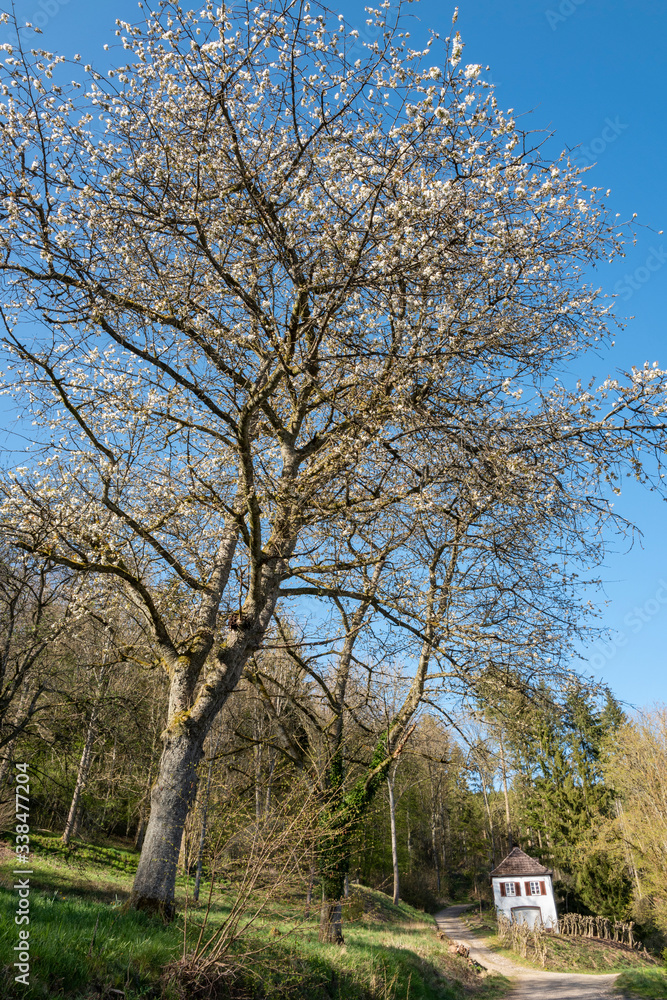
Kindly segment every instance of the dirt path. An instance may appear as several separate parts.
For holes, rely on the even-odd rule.
[[[587,975],[576,973],[565,973],[543,972],[530,970],[494,953],[476,937],[459,918],[460,914],[470,907],[466,905],[458,905],[439,911],[435,916],[438,927],[451,939],[464,941],[469,946],[471,958],[480,965],[492,971],[499,972],[515,981],[515,986],[509,995],[512,1000],[601,1000],[612,997],[616,1000],[624,1000],[619,994],[613,992],[613,984],[617,975]]]

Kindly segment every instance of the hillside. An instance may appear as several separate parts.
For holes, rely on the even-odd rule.
[[[353,885],[345,921],[345,946],[321,945],[317,939],[317,914],[304,918],[302,898],[273,899],[236,948],[232,960],[234,974],[225,990],[212,995],[248,998],[299,996],[300,1000],[448,1000],[500,997],[506,990],[506,980],[478,974],[464,959],[449,955],[444,944],[437,939],[432,918],[402,903],[396,908],[384,893]],[[184,912],[186,886],[181,881],[179,915],[170,927],[123,908],[138,856],[119,840],[94,845],[77,842],[67,851],[53,834],[34,835],[34,875],[31,882],[31,922],[32,960],[31,987],[22,994],[29,1000],[57,996],[67,1000],[162,998],[174,1000],[180,995],[174,984],[161,983],[162,968],[182,953],[185,932],[189,946],[198,938],[206,910],[204,906]],[[0,891],[0,938],[4,954],[11,954],[15,932],[13,917],[16,903],[9,872],[3,873]],[[214,897],[208,916],[207,930],[215,929],[229,913],[233,898],[228,894]],[[5,965],[0,993],[2,1000],[16,997],[15,986]]]

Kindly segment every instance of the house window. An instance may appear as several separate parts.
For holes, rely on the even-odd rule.
[[[508,896],[515,896],[516,892],[515,891],[515,882],[505,882],[505,894]]]
[[[540,885],[538,881],[530,881],[530,895],[540,895]]]

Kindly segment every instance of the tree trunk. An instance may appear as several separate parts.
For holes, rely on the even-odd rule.
[[[96,684],[97,688],[88,724],[84,746],[78,769],[70,808],[61,840],[66,846],[73,837],[77,836],[82,813],[81,797],[88,781],[93,759],[93,748],[97,734],[98,720],[104,697],[110,681],[110,666],[107,662],[107,654],[96,675]],[[117,734],[114,734],[114,759],[112,765],[112,775],[114,771],[116,738]]]
[[[264,803],[264,814],[267,818],[272,808],[272,785],[275,768],[276,758],[275,752],[271,753],[269,749],[269,764]]]
[[[172,920],[175,912],[175,882],[178,859],[185,822],[196,793],[197,781],[197,767],[203,755],[203,739],[180,727],[178,731],[167,736],[160,762],[157,780],[152,790],[150,815],[144,839],[142,852],[134,882],[129,905],[137,909],[160,915],[165,920]]]
[[[626,824],[623,806],[620,798],[616,798],[614,805],[616,814],[620,822],[623,835],[622,840],[627,865],[633,877],[635,884],[638,898],[642,900],[643,894],[642,889],[637,869],[626,832]]]
[[[333,827],[325,835],[320,846],[320,866],[322,890],[322,901],[320,919],[319,940],[324,943],[344,944],[342,929],[342,899],[344,895],[345,877],[349,868],[350,846],[349,842],[350,830],[345,828],[345,824],[340,822],[343,803],[339,799],[334,805],[339,815],[333,821]]]
[[[141,850],[143,846],[148,810],[148,803],[150,799],[153,775],[157,737],[155,732],[154,732],[151,750],[150,762],[146,780],[145,791],[140,803],[139,819],[134,841],[134,845],[136,849]]]
[[[142,805],[138,824],[134,840],[134,848],[140,851],[143,845],[145,827],[145,813],[143,805]]]
[[[485,779],[485,775],[480,771],[480,778],[488,824],[489,835],[491,846],[491,856],[490,860],[493,868],[496,866],[496,855],[494,830],[487,789]]]
[[[304,916],[307,920],[310,916],[310,912],[312,901],[312,897],[314,881],[316,871],[315,866],[311,864],[310,868],[306,899],[306,908]]]
[[[1,796],[13,762],[13,741],[5,745],[4,751],[6,755],[0,765],[0,798]]]
[[[340,753],[330,766],[329,783],[331,789],[328,814],[330,827],[323,835],[319,854],[322,877],[322,906],[320,926],[320,941],[340,944],[344,942],[341,925],[342,921],[341,901],[343,897],[345,876],[349,872],[352,837],[359,828],[378,789],[386,779],[388,770],[392,762],[389,752],[387,735],[383,734],[377,744],[368,771],[342,796],[339,778],[342,773],[342,757]],[[395,746],[396,757],[413,729],[408,729],[402,736],[401,743]]]
[[[399,902],[399,894],[400,890],[397,839],[394,790],[394,786],[395,770],[387,774],[387,782],[389,797],[389,803],[391,834],[392,862],[393,868],[393,903],[397,906]]]
[[[193,899],[198,902],[203,862],[203,857],[207,828],[207,820],[212,778],[213,761],[218,749],[220,738],[219,736],[213,748],[212,748],[208,766],[207,781],[203,805],[202,823],[196,870],[195,883],[193,893]]]
[[[319,940],[323,943],[330,943],[340,945],[344,944],[344,939],[342,931],[342,904],[341,900],[343,885],[341,884],[341,891],[337,899],[327,898],[327,894],[323,886],[323,894],[320,921]]]
[[[346,823],[345,808],[345,801],[341,794],[342,754],[339,750],[330,766],[327,780],[330,787],[330,794],[328,815],[330,826],[324,835],[320,844],[319,856],[322,890],[322,901],[320,919],[319,940],[324,943],[332,943],[342,945],[344,941],[342,930],[342,899],[344,895],[345,877],[349,868],[351,826]]]
[[[506,764],[505,760],[504,747],[501,734],[499,737],[499,742],[503,784],[505,804],[508,842],[508,851],[511,851],[514,845],[511,822],[511,817],[507,781]]]
[[[439,855],[437,847],[437,837],[436,816],[435,803],[432,804],[431,819],[431,836],[436,878],[437,892],[440,893],[441,889],[441,880],[439,860]]]
[[[72,837],[77,836],[80,819],[80,799],[88,780],[93,758],[93,748],[97,732],[97,723],[102,693],[101,689],[92,708],[83,750],[79,765],[78,771],[68,816],[61,839],[64,844],[68,845]]]
[[[1,797],[10,774],[14,760],[13,756],[14,748],[16,741],[12,740],[7,743],[3,749],[6,756],[4,758],[0,767],[0,797]],[[13,789],[8,794],[13,794]]]
[[[0,766],[0,798],[3,792],[4,787],[11,770],[13,762],[13,754],[14,748],[17,742],[17,737],[13,737],[5,745],[3,749],[4,757]],[[29,702],[32,693],[31,684],[26,683],[21,693],[14,719],[14,726],[17,727],[24,721],[24,713]]]
[[[80,829],[83,812],[83,804],[79,798],[73,819],[69,836],[68,841],[62,841],[67,844],[71,838],[78,838]],[[70,819],[70,817],[68,813],[68,823]]]
[[[261,739],[261,731],[257,718],[253,719],[253,734],[255,742],[253,748],[254,770],[255,810],[255,817],[258,825],[262,819],[262,791],[261,782],[262,768],[263,746]]]

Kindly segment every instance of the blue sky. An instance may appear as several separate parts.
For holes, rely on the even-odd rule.
[[[602,285],[620,296],[620,312],[634,317],[612,350],[582,359],[580,375],[586,378],[654,360],[667,369],[667,347],[664,336],[667,301],[667,234],[667,192],[664,179],[667,156],[667,96],[664,49],[667,32],[667,4],[648,0],[460,0],[458,27],[466,44],[463,61],[489,65],[501,106],[526,114],[521,125],[555,132],[551,149],[572,148],[581,165],[595,164],[589,175],[590,182],[611,190],[610,209],[627,219],[637,212],[637,244],[627,248],[627,256],[598,272]],[[609,640],[582,651],[586,665],[630,705],[640,706],[667,699],[664,670],[667,629],[667,510],[664,500],[632,484],[617,502],[617,510],[639,527],[643,535],[633,543],[619,538],[600,572],[605,582],[604,593],[595,598],[601,603],[601,623],[614,631]],[[107,60],[102,44],[113,41],[114,19],[138,20],[136,0],[15,0],[18,17],[42,25],[44,46],[68,55],[78,52],[101,69]],[[412,4],[415,40],[430,27],[447,36],[454,6],[423,0]],[[364,26],[363,4],[347,1],[335,7],[351,25]]]

